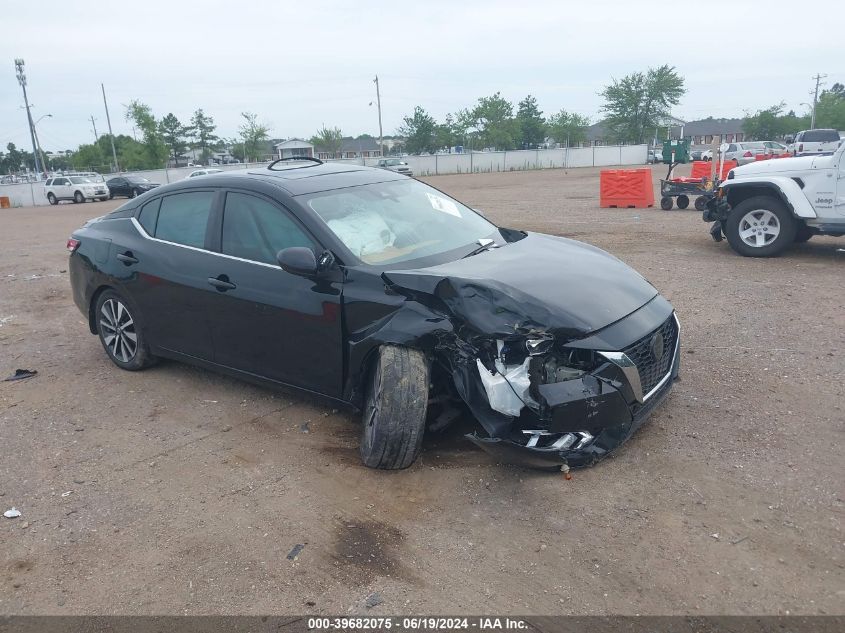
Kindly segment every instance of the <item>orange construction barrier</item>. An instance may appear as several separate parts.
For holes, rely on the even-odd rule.
[[[6,209],[10,208],[10,198],[7,196],[0,196],[0,209]]]
[[[756,154],[755,157],[755,161],[759,161],[768,160],[772,158],[773,158],[773,156],[769,154]]]
[[[654,188],[651,169],[620,170],[601,170],[600,175],[600,208],[626,208],[630,207],[641,208],[654,206]]]
[[[710,178],[711,170],[711,161],[694,161],[692,167],[691,178],[695,179]],[[717,167],[717,176],[721,180],[726,179],[728,172],[739,164],[734,160],[724,162],[721,175],[718,174],[718,164]]]

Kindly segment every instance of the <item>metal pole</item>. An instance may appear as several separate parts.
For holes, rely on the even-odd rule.
[[[93,131],[95,135],[95,142],[98,143],[99,139],[97,131],[95,121],[95,117],[94,119],[93,114],[90,118],[91,123],[92,121]]]
[[[111,125],[109,113],[104,86],[101,82],[101,88],[102,92],[109,131],[114,163],[116,173],[120,173],[120,169],[116,153],[115,145],[114,140],[114,136]]]
[[[374,80],[376,86],[377,94],[377,103],[379,126],[379,145],[380,155],[384,157],[383,146],[382,114],[381,110],[380,97],[380,93],[379,80],[377,74]]]
[[[826,78],[827,75],[818,74],[812,78],[816,80],[813,103],[811,118],[811,123],[810,128],[815,130],[816,113],[816,109],[818,98],[819,88],[821,79]]]
[[[34,121],[32,129],[35,139],[36,146],[41,159],[42,170],[46,171],[47,167],[47,163],[45,159],[43,151],[40,144],[40,141],[37,135],[37,129]]]
[[[24,60],[19,58],[15,59],[16,75],[19,83],[22,87],[30,132],[34,158],[36,175],[41,171],[39,163],[37,144],[35,139],[34,126],[31,114],[26,87],[26,76],[24,72]]]

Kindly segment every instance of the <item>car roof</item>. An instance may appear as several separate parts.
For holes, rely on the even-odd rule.
[[[347,165],[339,163],[321,163],[306,161],[292,161],[276,165],[272,169],[265,168],[253,168],[248,170],[226,171],[210,174],[202,180],[203,185],[242,186],[244,180],[256,180],[273,185],[293,196],[367,184],[405,179],[407,176],[379,169],[358,165]],[[172,188],[186,188],[198,185],[185,180],[172,183]]]

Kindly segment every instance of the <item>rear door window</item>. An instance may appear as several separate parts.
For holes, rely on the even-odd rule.
[[[138,220],[144,229],[150,236],[154,236],[156,232],[156,226],[158,218],[161,201],[160,198],[147,203],[142,207],[138,216]]]
[[[315,244],[288,212],[266,200],[248,194],[229,192],[226,196],[223,219],[222,234],[222,253],[252,261],[276,265],[278,252],[286,248],[298,246],[314,249]]]
[[[201,192],[190,192],[171,195],[161,199],[155,230],[155,238],[204,249],[206,232],[209,217],[211,213],[214,192],[208,191]]]

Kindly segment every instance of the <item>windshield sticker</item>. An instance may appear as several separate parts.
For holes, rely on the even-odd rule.
[[[459,210],[454,202],[445,198],[426,192],[426,194],[433,209],[461,218],[462,217]]]

